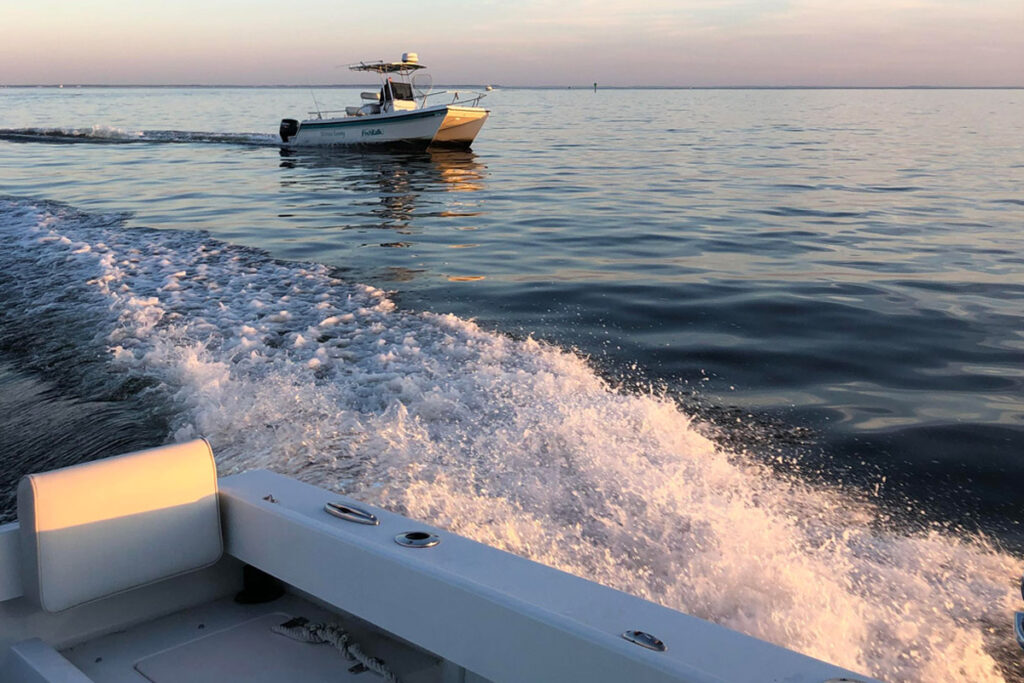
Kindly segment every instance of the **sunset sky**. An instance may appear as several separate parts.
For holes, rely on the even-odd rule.
[[[605,85],[827,85],[899,86],[903,85],[1024,86],[1024,0],[687,0],[431,1],[304,0],[300,2],[222,0],[161,2],[137,0],[37,0],[17,3],[7,0],[0,7],[0,84],[303,84],[352,83],[360,80],[338,66],[364,59],[398,59],[403,51],[417,51],[438,83],[525,85],[573,85],[598,81]]]

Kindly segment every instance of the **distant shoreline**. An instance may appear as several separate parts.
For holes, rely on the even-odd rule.
[[[828,86],[812,85],[794,85],[780,86],[744,85],[674,86],[650,85],[607,86],[598,84],[598,90],[1023,90],[1024,85],[980,86],[945,85],[870,86],[858,85]],[[366,87],[366,83],[344,84],[293,85],[279,84],[255,85],[221,84],[174,84],[154,85],[132,84],[0,84],[0,88],[40,89],[200,89],[342,89]],[[592,84],[516,86],[490,84],[497,90],[594,90]],[[484,84],[436,84],[434,88],[453,89],[485,88]]]

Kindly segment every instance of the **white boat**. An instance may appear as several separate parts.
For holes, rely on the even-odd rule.
[[[419,72],[426,67],[419,63],[417,53],[404,53],[400,62],[362,62],[349,66],[351,71],[376,73],[382,82],[379,91],[361,93],[363,105],[348,107],[344,110],[318,110],[310,113],[313,118],[303,120],[283,119],[280,126],[280,136],[284,144],[291,147],[352,145],[357,146],[383,145],[422,148],[429,146],[469,147],[487,119],[490,111],[478,105],[484,94],[471,91],[447,91],[431,92],[430,78]]]
[[[870,680],[837,667],[510,554],[269,471],[259,470],[217,478],[212,451],[206,440],[194,440],[24,477],[18,489],[18,521],[0,527],[0,680],[10,683],[97,683],[352,682],[457,683],[576,681],[589,683],[757,682],[817,683]]]

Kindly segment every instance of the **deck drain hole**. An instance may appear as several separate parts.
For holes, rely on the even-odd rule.
[[[427,548],[435,546],[440,542],[440,538],[435,534],[422,531],[410,531],[399,534],[395,537],[395,542],[405,547],[418,548]]]

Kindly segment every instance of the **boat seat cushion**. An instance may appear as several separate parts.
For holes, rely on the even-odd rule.
[[[215,465],[209,444],[203,439],[133,453],[24,477],[18,488],[18,513],[21,531],[25,596],[37,601],[46,612],[59,611],[211,565],[219,559],[223,551]]]

